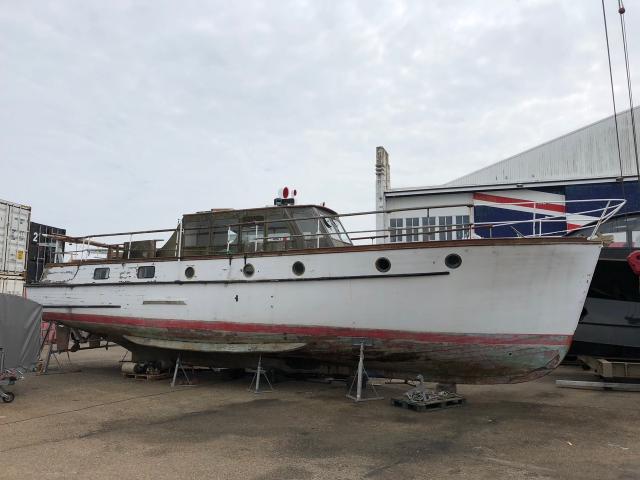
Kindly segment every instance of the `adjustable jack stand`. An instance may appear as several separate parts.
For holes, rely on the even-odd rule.
[[[359,361],[357,369],[357,374],[351,384],[349,391],[345,397],[352,399],[355,403],[365,401],[384,399],[380,396],[379,396],[374,386],[368,382],[370,379],[364,367],[364,342],[360,342],[360,346]],[[373,390],[374,397],[363,398],[362,391],[362,382],[365,377],[372,390]],[[354,385],[357,381],[356,390],[356,394],[355,397],[352,393]]]
[[[56,330],[57,322],[50,320],[44,336],[41,341],[39,353],[40,361],[38,372],[39,375],[43,375],[53,373],[64,373],[79,372],[80,368],[65,368],[60,360],[59,356],[66,351],[69,367],[73,367],[69,353],[69,349],[59,351],[56,344],[51,341],[50,336],[51,332]],[[48,372],[52,357],[58,365],[58,371],[52,372]],[[45,355],[44,353],[45,347],[48,347]]]
[[[274,390],[271,383],[268,378],[265,370],[261,366],[261,356],[260,354],[257,369],[254,371],[254,375],[248,390],[253,392],[255,394],[272,392]],[[262,375],[270,388],[267,390],[260,390],[260,379]],[[251,388],[255,385],[255,389]]]
[[[172,380],[171,385],[172,389],[175,385],[177,379],[178,371],[180,370],[184,376],[187,382],[186,386],[187,385],[190,386],[192,385],[186,372],[183,366],[181,359],[181,354],[179,354],[177,358],[175,366]]]

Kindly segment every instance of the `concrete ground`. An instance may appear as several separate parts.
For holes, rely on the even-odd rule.
[[[11,404],[0,404],[0,479],[70,478],[201,479],[400,479],[423,478],[489,479],[640,479],[640,393],[606,392],[556,388],[554,379],[586,377],[577,367],[562,367],[546,378],[526,384],[499,386],[460,386],[458,390],[468,398],[465,406],[419,414],[390,406],[388,398],[401,394],[407,387],[395,384],[378,388],[386,400],[354,404],[345,398],[345,385],[293,381],[276,384],[277,391],[257,396],[246,391],[250,378],[225,380],[206,373],[197,386],[170,388],[169,381],[138,381],[121,377],[118,362],[125,351],[119,348],[76,353],[70,357],[80,372],[31,377],[13,387],[17,399]]]

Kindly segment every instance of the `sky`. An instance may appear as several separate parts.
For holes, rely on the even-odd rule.
[[[600,0],[418,1],[382,0],[348,1],[200,1],[0,0],[0,198],[32,206],[32,219],[78,235],[173,226],[183,213],[226,207],[245,208],[271,204],[279,188],[286,185],[298,189],[300,203],[323,203],[341,212],[372,210],[375,205],[375,148],[382,145],[390,152],[392,188],[441,184],[612,114],[612,107]],[[619,110],[628,108],[617,0],[606,0]],[[640,99],[640,6],[628,1],[626,17],[632,76]]]

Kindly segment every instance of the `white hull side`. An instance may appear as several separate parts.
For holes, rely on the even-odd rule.
[[[188,260],[105,264],[111,268],[109,280],[92,280],[94,265],[52,267],[45,280],[58,283],[28,288],[28,297],[46,306],[51,318],[75,320],[78,326],[89,327],[109,323],[108,334],[117,335],[118,318],[127,319],[125,333],[161,338],[209,340],[206,331],[214,330],[217,342],[220,331],[236,332],[230,341],[242,341],[242,334],[265,334],[272,342],[274,334],[290,333],[311,342],[314,335],[392,339],[417,343],[507,345],[515,338],[518,345],[528,344],[518,336],[546,336],[550,339],[534,338],[529,345],[552,346],[556,356],[563,356],[575,330],[600,250],[598,244],[569,242],[529,243],[502,245],[474,245],[468,240],[440,247],[432,243],[426,248],[397,248],[329,253],[303,252],[285,255]],[[138,265],[156,265],[155,282],[136,279],[135,272]],[[443,260],[451,253],[459,254],[463,261],[459,268],[449,269]],[[391,261],[391,271],[382,274],[375,269],[375,261],[382,256]],[[305,274],[299,277],[291,273],[294,261],[304,262]],[[241,271],[246,261],[255,267],[255,274],[248,280]],[[135,324],[135,319],[168,320],[168,324]],[[186,267],[194,267],[196,274],[191,280],[183,275]],[[170,331],[183,321],[186,328]],[[439,334],[454,335],[450,338],[432,337]],[[499,354],[490,361],[500,362]],[[212,328],[199,328],[209,322]],[[67,304],[74,308],[56,308]],[[549,361],[548,355],[538,361]]]

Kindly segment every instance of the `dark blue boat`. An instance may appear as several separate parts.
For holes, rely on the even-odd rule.
[[[640,284],[638,275],[633,271],[627,259],[635,251],[640,251],[640,211],[615,216],[598,229],[604,235],[609,236],[612,242],[602,249],[579,324],[575,333],[569,355],[583,355],[630,360],[640,358]],[[569,234],[573,236],[587,236],[591,233],[589,228]]]

